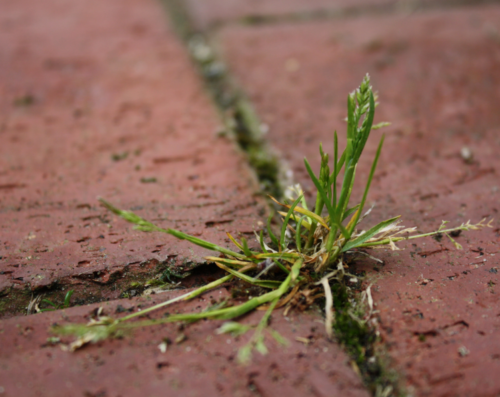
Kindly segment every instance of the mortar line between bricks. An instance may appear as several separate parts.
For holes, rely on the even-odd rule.
[[[411,1],[400,0],[395,4],[369,5],[364,5],[348,7],[341,9],[334,9],[326,8],[308,11],[292,12],[288,12],[276,15],[268,14],[250,14],[237,18],[230,18],[223,20],[213,22],[208,24],[207,33],[214,33],[219,30],[229,26],[242,25],[253,25],[258,26],[287,24],[292,23],[304,23],[313,21],[317,22],[320,21],[353,19],[366,16],[411,15],[416,12],[427,12],[442,9],[483,6],[489,4],[496,4],[500,0],[444,0],[438,3],[415,4]],[[165,1],[177,1],[175,0],[162,0]]]
[[[269,193],[279,197],[287,180],[285,173],[287,168],[272,150],[263,135],[258,115],[242,89],[235,83],[230,74],[223,67],[224,63],[222,58],[216,51],[210,39],[213,32],[201,33],[194,28],[187,10],[181,0],[160,0],[164,5],[173,27],[185,44],[198,71],[218,110],[227,130],[231,132],[246,155],[250,165],[257,175],[261,184],[262,194]],[[343,307],[335,312],[334,328],[338,342],[351,358],[351,365],[354,371],[362,380],[367,390],[374,396],[403,396],[407,394],[398,380],[402,377],[389,367],[387,349],[380,341],[376,329],[365,324],[359,324],[353,316],[354,309],[360,310],[361,293],[342,287],[336,294],[335,299],[341,297]],[[271,175],[263,173],[259,166],[273,166]],[[257,153],[264,162],[260,164],[254,162]]]

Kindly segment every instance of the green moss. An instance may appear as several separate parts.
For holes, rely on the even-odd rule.
[[[29,289],[19,289],[9,288],[5,290],[0,292],[0,318],[6,315],[13,316],[27,313],[26,312],[26,307],[28,306],[31,296]]]
[[[332,293],[334,297],[335,320],[333,326],[337,339],[349,354],[358,369],[367,388],[375,395],[382,390],[392,389],[394,391],[389,395],[400,396],[406,395],[399,383],[399,378],[396,372],[389,369],[387,356],[383,350],[374,329],[365,322],[360,320],[364,318],[364,312],[361,305],[357,301],[357,294],[344,285],[338,284],[332,287]]]
[[[5,314],[6,310],[6,301],[2,299],[0,299],[0,317],[1,317]]]

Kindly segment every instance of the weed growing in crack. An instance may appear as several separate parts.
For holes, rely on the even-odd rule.
[[[383,221],[367,230],[360,230],[358,225],[371,211],[363,212],[385,137],[381,138],[360,202],[351,205],[351,195],[356,176],[356,168],[372,130],[386,124],[373,125],[376,103],[368,74],[358,89],[348,95],[347,143],[343,153],[339,153],[337,133],[333,136],[333,163],[320,144],[321,165],[319,174],[315,174],[308,161],[304,160],[306,169],[317,190],[314,208],[309,208],[299,185],[291,189],[288,201],[282,203],[272,198],[284,211],[279,213],[284,217],[280,233],[275,235],[271,229],[269,218],[267,229],[270,241],[265,241],[262,230],[256,237],[260,247],[259,251],[250,249],[245,237],[239,240],[228,234],[237,249],[232,250],[172,229],[163,229],[128,211],[120,210],[101,198],[102,204],[111,211],[135,225],[135,229],[150,232],[162,232],[212,251],[218,252],[220,256],[210,256],[206,258],[227,272],[226,276],[181,296],[120,318],[101,316],[87,324],[73,324],[55,328],[56,333],[74,335],[78,338],[69,348],[75,349],[87,343],[123,334],[127,329],[170,322],[193,321],[204,319],[233,320],[259,307],[266,311],[249,342],[239,351],[240,362],[248,362],[254,349],[263,354],[267,353],[265,338],[266,332],[282,344],[287,343],[280,335],[267,327],[270,315],[276,308],[285,307],[285,313],[294,308],[304,309],[317,302],[325,303],[326,333],[331,338],[335,329],[345,336],[343,342],[356,358],[364,361],[364,352],[358,349],[366,342],[355,339],[366,335],[367,319],[360,318],[362,312],[354,312],[346,302],[349,298],[348,284],[359,277],[350,273],[343,257],[348,253],[364,248],[387,246],[394,250],[398,241],[445,234],[459,250],[461,246],[450,235],[458,231],[477,230],[492,225],[484,220],[474,225],[469,222],[453,228],[445,228],[446,221],[434,232],[413,235],[416,229],[401,226],[399,216]],[[175,314],[159,319],[130,321],[179,301],[192,299],[235,278],[268,291],[239,305],[213,307],[198,313]],[[220,326],[219,333],[244,334],[253,328],[231,321]],[[369,288],[365,292],[369,307],[373,304]]]
[[[42,299],[43,295],[39,295],[33,298],[30,302],[27,309],[27,314],[43,312],[50,311],[54,311],[71,307],[71,300],[72,296],[75,291],[70,289],[65,295],[63,303],[59,305],[48,299]],[[40,308],[39,305],[43,303],[52,307],[46,308]]]
[[[68,308],[71,306],[71,298],[74,292],[74,290],[69,290],[65,295],[64,300],[62,305],[58,305],[47,299],[43,299],[40,303],[45,303],[51,306],[52,306],[52,308],[40,309],[41,312],[57,310],[61,309]]]

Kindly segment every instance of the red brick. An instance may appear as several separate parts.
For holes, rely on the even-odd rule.
[[[491,0],[334,0],[311,0],[305,1],[295,0],[186,0],[193,24],[199,29],[204,30],[221,24],[239,22],[258,23],[264,21],[275,21],[279,19],[285,20],[289,18],[301,20],[307,20],[313,18],[326,18],[385,12],[394,12],[411,13],[426,8],[443,8],[455,5],[474,5],[492,2]]]
[[[274,17],[289,14],[295,14],[315,12],[340,12],[365,6],[393,6],[397,4],[397,0],[339,0],[335,1],[327,0],[314,0],[310,1],[292,0],[258,0],[249,2],[244,0],[186,0],[191,13],[192,18],[196,26],[204,28],[224,22],[228,22],[232,20],[239,20],[252,17]]]
[[[266,357],[255,352],[251,364],[246,366],[237,364],[236,356],[239,348],[249,341],[252,332],[236,339],[229,335],[217,335],[215,331],[221,325],[221,321],[204,321],[189,325],[182,329],[176,324],[168,324],[138,329],[122,339],[108,340],[84,347],[73,353],[62,351],[60,346],[47,344],[48,327],[56,322],[61,326],[70,322],[87,322],[90,315],[99,305],[70,308],[66,310],[0,321],[0,342],[2,346],[0,353],[0,389],[5,396],[60,396],[75,395],[134,396],[157,395],[224,396],[252,396],[258,393],[263,396],[274,396],[284,393],[290,396],[332,396],[367,397],[368,395],[359,379],[347,364],[347,358],[337,345],[326,340],[322,326],[314,314],[293,314],[285,318],[279,310],[272,317],[272,327],[290,342],[287,347],[278,346],[272,338],[267,336],[265,342],[270,352]],[[154,299],[124,300],[103,303],[104,313],[114,316],[118,304],[127,309],[147,306],[167,299],[165,295],[172,297],[175,292],[149,296]],[[163,311],[193,311],[210,305],[211,298],[220,300],[230,295],[223,287],[187,304],[180,304]],[[256,324],[264,312],[255,312],[244,319],[245,323]],[[164,354],[160,352],[158,345],[167,338],[172,341]],[[311,342],[306,346],[295,337],[309,338]],[[181,343],[173,343],[182,333],[186,339]],[[72,339],[62,338],[68,342]]]
[[[177,227],[225,246],[225,231],[251,234],[267,209],[255,195],[255,184],[244,159],[230,141],[215,137],[219,122],[180,44],[166,28],[159,4],[137,0],[69,2],[61,0],[3,2],[0,18],[1,44],[7,67],[0,69],[0,129],[2,136],[0,166],[2,263],[0,268],[3,286],[58,287],[75,290],[71,304],[89,300],[93,292],[101,299],[114,298],[121,292],[115,276],[134,272],[171,259],[186,267],[202,264],[205,251],[166,236],[131,231],[130,226],[95,204],[99,194],[123,208],[131,209],[165,227]],[[268,356],[257,355],[249,366],[236,365],[236,350],[249,340],[250,334],[235,340],[231,336],[214,334],[221,322],[205,321],[183,326],[173,324],[139,329],[121,339],[104,341],[70,354],[46,342],[51,324],[86,323],[99,305],[108,316],[118,317],[118,305],[135,311],[181,293],[176,291],[136,299],[116,301],[0,320],[0,394],[7,396],[104,396],[185,395],[198,396],[303,395],[365,397],[369,395],[340,347],[325,338],[320,316],[314,313],[273,314],[271,326],[291,342],[287,348],[279,347],[267,336]],[[175,305],[155,315],[161,317],[169,311],[197,311],[231,296],[230,284],[188,303]],[[187,338],[182,344],[172,344],[163,355],[157,346],[166,338],[174,340],[183,332]],[[1,291],[0,310],[9,310],[11,289]],[[256,311],[242,320],[254,326],[263,314]],[[112,161],[112,154],[129,153],[126,159]],[[157,183],[142,184],[140,178],[157,177]],[[299,336],[311,341],[306,345],[296,340]],[[103,293],[106,284],[116,292]]]
[[[236,152],[233,142],[217,136],[219,121],[181,45],[168,29],[161,6],[138,1],[69,3],[59,0],[42,3],[25,0],[3,2],[0,18],[2,63],[0,70],[0,128],[2,139],[0,163],[0,257],[0,290],[7,291],[11,286],[36,288],[62,282],[84,285],[105,284],[128,269],[130,264],[151,266],[171,260],[188,268],[201,263],[208,252],[169,236],[139,232],[98,205],[97,197],[102,196],[123,209],[130,209],[164,227],[177,228],[223,245],[227,245],[225,233],[249,233],[260,227],[257,223],[266,208],[255,195],[256,185],[243,157]],[[111,157],[128,152],[126,159],[115,161]],[[141,183],[141,178],[156,178],[157,183]]]
[[[499,5],[486,7],[437,11],[407,15],[368,16],[353,19],[258,27],[228,26],[220,32],[221,47],[234,74],[249,95],[263,121],[269,125],[268,138],[290,165],[296,179],[312,190],[302,160],[305,155],[317,170],[319,141],[331,152],[332,132],[337,129],[344,142],[347,93],[357,86],[366,72],[370,73],[374,87],[380,92],[380,104],[375,121],[392,121],[392,126],[385,129],[386,141],[369,200],[378,204],[371,217],[373,222],[401,214],[407,227],[414,225],[423,231],[435,230],[444,218],[456,226],[470,219],[475,223],[484,217],[498,217],[500,126],[500,90]],[[405,375],[409,386],[419,395],[495,395],[500,393],[498,340],[500,336],[498,259],[499,249],[498,221],[494,221],[494,229],[464,233],[457,239],[465,248],[458,252],[444,236],[440,243],[429,238],[402,245],[406,250],[398,252],[374,251],[386,264],[377,272],[373,263],[363,262],[357,267],[367,270],[373,283],[381,333],[397,368]],[[357,173],[360,185],[353,197],[359,197],[381,132],[375,130]],[[467,146],[473,151],[474,161],[470,165],[461,159],[460,149]]]

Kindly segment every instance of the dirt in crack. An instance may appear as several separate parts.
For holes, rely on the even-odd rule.
[[[0,320],[26,314],[35,314],[41,311],[84,305],[123,298],[129,298],[169,290],[175,290],[199,287],[217,279],[222,275],[223,271],[214,265],[199,266],[191,270],[182,272],[174,271],[177,267],[169,260],[165,261],[151,260],[142,263],[132,264],[122,269],[114,271],[105,283],[98,281],[100,276],[92,273],[82,275],[63,278],[52,284],[34,290],[13,288],[3,290],[0,302]],[[69,299],[66,298],[69,291],[73,291]]]

